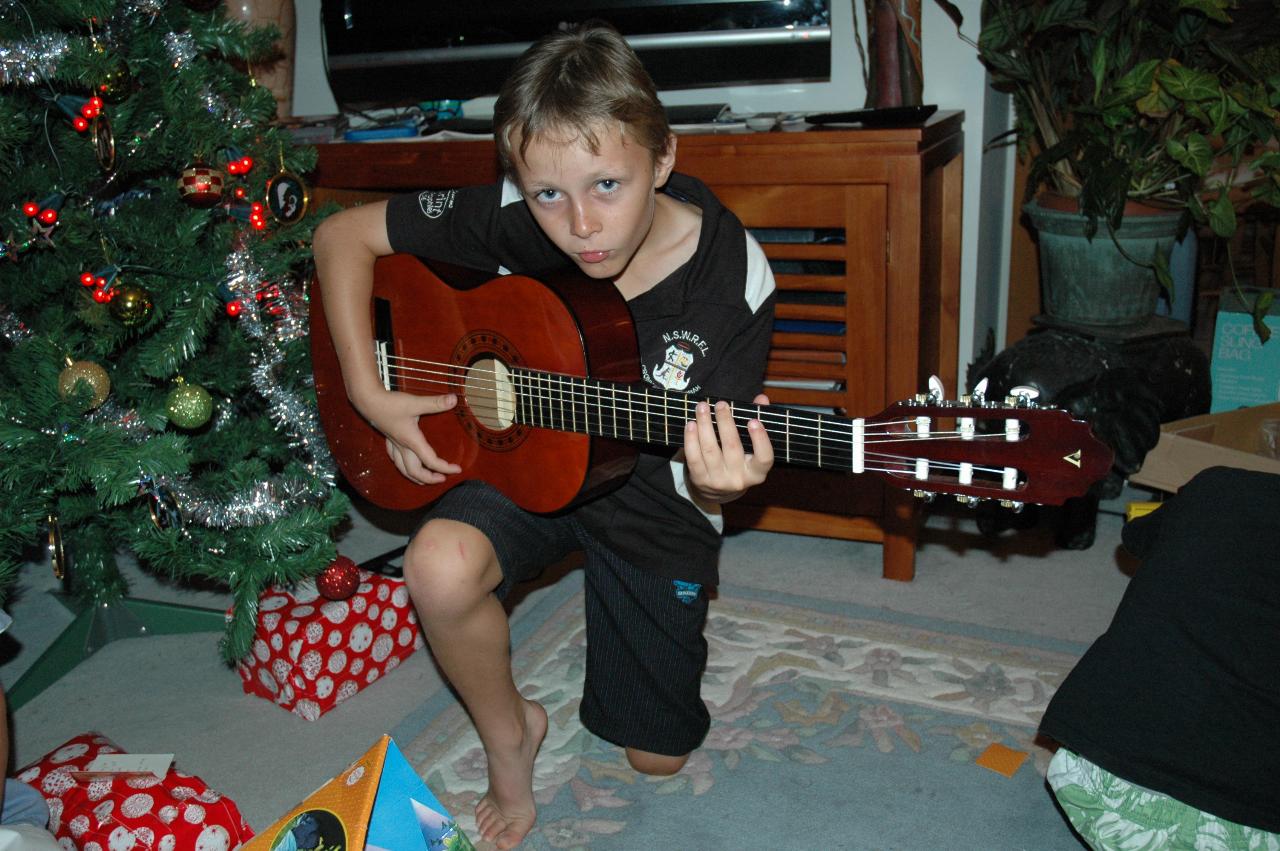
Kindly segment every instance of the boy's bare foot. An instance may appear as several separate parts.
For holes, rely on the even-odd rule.
[[[524,734],[521,741],[508,747],[497,743],[485,745],[490,787],[475,809],[476,824],[482,838],[503,851],[517,847],[534,824],[536,816],[532,785],[532,776],[535,757],[547,731],[548,721],[545,709],[537,702],[525,700],[524,705]]]

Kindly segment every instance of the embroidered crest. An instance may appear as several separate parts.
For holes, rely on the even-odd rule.
[[[694,360],[694,351],[692,347],[683,341],[678,341],[668,346],[665,352],[663,364],[657,366],[653,372],[653,380],[666,390],[684,391],[690,383],[689,368]]]
[[[421,192],[418,199],[421,210],[426,217],[432,219],[439,218],[443,213],[452,208],[456,191],[452,190],[430,190]]]

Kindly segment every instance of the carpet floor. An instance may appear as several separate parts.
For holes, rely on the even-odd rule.
[[[727,536],[721,566],[724,583],[712,607],[707,695],[715,716],[710,736],[684,772],[665,781],[648,780],[624,771],[621,753],[582,730],[576,716],[581,670],[580,574],[568,568],[511,600],[513,645],[520,685],[549,704],[555,727],[539,759],[540,820],[527,848],[841,849],[1081,849],[1040,777],[1046,755],[1030,740],[1040,708],[1079,652],[1107,627],[1133,566],[1118,547],[1124,501],[1150,497],[1139,490],[1103,506],[1095,546],[1082,552],[1057,549],[1045,524],[992,539],[979,535],[969,513],[934,511],[922,532],[913,583],[881,579],[881,547],[871,544],[752,531]],[[238,675],[218,659],[216,632],[118,639],[93,654],[12,714],[12,765],[24,765],[84,731],[97,730],[131,753],[175,753],[175,763],[236,801],[255,831],[266,827],[390,732],[431,785],[469,825],[473,798],[482,783],[473,733],[427,652],[414,654],[391,675],[310,723],[242,690]],[[32,560],[8,608],[15,623],[0,640],[0,682],[10,689],[73,617],[50,593],[58,588],[46,561]],[[402,544],[411,522],[360,505],[339,548],[360,562]],[[223,611],[231,598],[219,589],[192,589],[153,576],[125,562],[131,596]],[[1031,755],[1010,779],[977,766],[972,760],[993,740]]]
[[[726,837],[741,836],[739,848],[906,849],[1080,849],[1043,784],[1050,752],[1035,741],[1035,727],[1047,701],[1085,647],[1026,634],[965,625],[825,600],[723,586],[712,604],[706,633],[711,653],[702,691],[712,715],[711,733],[683,771],[671,778],[646,778],[628,769],[620,749],[591,735],[577,719],[585,656],[581,574],[568,574],[523,617],[512,663],[523,694],[544,704],[551,722],[534,774],[540,820],[522,849],[635,849],[641,836],[645,847],[725,848]],[[471,837],[476,838],[472,810],[487,786],[483,753],[465,711],[445,689],[405,718],[393,734],[407,758]],[[979,765],[974,760],[995,742],[1026,758],[1009,777]]]

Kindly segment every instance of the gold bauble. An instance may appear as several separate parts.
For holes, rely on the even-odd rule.
[[[129,95],[133,88],[134,82],[127,64],[121,62],[116,64],[103,75],[96,91],[108,104],[117,104],[121,102]]]
[[[90,388],[92,395],[84,409],[90,410],[99,406],[104,402],[110,390],[110,377],[102,366],[90,361],[80,360],[70,364],[59,374],[58,385],[59,394],[65,399],[71,396],[82,383]]]
[[[109,303],[109,310],[112,316],[123,325],[127,327],[134,327],[141,324],[147,320],[151,314],[152,308],[152,301],[150,292],[143,287],[131,284],[114,287],[114,292]]]

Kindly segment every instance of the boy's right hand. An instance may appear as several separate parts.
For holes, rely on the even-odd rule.
[[[426,439],[418,425],[420,416],[442,413],[457,406],[456,394],[434,395],[419,395],[381,390],[375,395],[356,404],[357,409],[386,439],[388,454],[401,474],[417,484],[438,484],[444,481],[447,475],[461,473],[461,467],[439,457]]]

